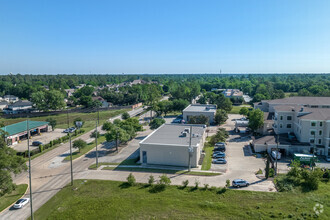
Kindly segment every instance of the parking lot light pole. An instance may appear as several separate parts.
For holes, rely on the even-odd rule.
[[[71,172],[71,186],[73,186],[73,172],[72,157],[72,148],[71,137],[71,133],[69,129],[70,128],[69,123],[69,113],[67,110],[67,120],[68,130],[69,138],[70,154],[70,162],[71,168],[70,166]]]
[[[277,145],[276,152],[275,156],[276,154],[275,159],[275,177],[277,175],[278,171],[277,160],[278,162],[278,157],[279,151],[278,153],[279,149],[279,135],[277,135]]]
[[[32,192],[31,170],[31,160],[30,147],[29,140],[30,136],[29,125],[29,119],[27,119],[27,141],[28,149],[29,165],[29,185],[30,191],[29,189],[30,193],[30,204],[31,218],[32,220],[34,219],[33,210]]]

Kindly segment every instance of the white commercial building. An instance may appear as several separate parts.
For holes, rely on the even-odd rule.
[[[186,167],[189,166],[189,159],[191,167],[197,167],[199,162],[201,153],[204,145],[205,137],[205,128],[203,125],[171,124],[164,124],[153,132],[140,142],[140,162],[143,164],[170,165],[175,166],[182,166]]]
[[[214,123],[215,114],[216,114],[217,107],[216,105],[198,104],[191,104],[183,110],[183,119],[187,122],[189,122],[190,117],[195,116],[203,115],[209,118],[209,122],[210,124]]]

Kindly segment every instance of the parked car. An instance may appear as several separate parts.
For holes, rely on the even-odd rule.
[[[224,146],[225,148],[226,144],[223,142],[219,142],[214,145],[217,147],[223,147]]]
[[[38,141],[33,141],[32,144],[34,146],[38,146],[44,144],[42,142]]]
[[[213,153],[212,157],[215,158],[222,158],[226,157],[226,154],[225,153],[220,151],[217,151]]]
[[[213,159],[212,162],[214,164],[225,164],[228,162],[223,158],[219,158],[217,159]]]
[[[177,118],[173,120],[173,123],[181,123],[182,119],[181,118]]]
[[[245,180],[241,179],[236,179],[232,181],[232,186],[234,187],[238,187],[236,188],[241,187],[245,187],[249,186],[249,182]]]
[[[69,127],[70,133],[72,133],[77,129],[75,127],[71,127],[70,129]]]
[[[30,199],[28,198],[21,198],[23,199],[19,199],[13,206],[13,208],[18,209],[22,208],[23,207],[28,203],[29,203]]]
[[[69,133],[70,132],[70,128],[68,128],[64,130],[63,133]]]
[[[223,147],[214,147],[213,151],[216,152],[222,152],[226,151],[226,149],[223,145]]]

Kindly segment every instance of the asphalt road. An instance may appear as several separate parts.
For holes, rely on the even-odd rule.
[[[62,157],[66,157],[69,149],[69,143],[66,143],[32,160],[32,187],[33,207],[34,211],[38,209],[61,189],[69,183],[70,183],[70,162],[62,163],[57,166],[51,166],[55,158]],[[0,215],[0,219],[9,220],[16,220],[27,219],[30,215],[30,206],[29,204],[21,209],[17,210],[10,208],[4,211]],[[91,164],[95,163],[95,158],[90,158],[85,155],[73,161],[73,168],[74,178],[78,173],[87,169]],[[16,184],[28,183],[28,172],[24,172],[12,178]],[[144,111],[143,108],[139,108],[128,112],[132,117]],[[78,137],[84,140],[88,140],[92,131],[90,131]],[[120,115],[110,119],[110,121],[121,117]],[[29,198],[29,193],[24,196]],[[101,130],[101,126],[99,126],[99,130]]]

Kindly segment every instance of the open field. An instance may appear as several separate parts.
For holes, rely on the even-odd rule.
[[[265,219],[278,218],[309,219],[317,216],[312,208],[318,203],[323,205],[323,213],[319,214],[319,219],[330,219],[330,197],[329,185],[322,183],[318,191],[306,193],[294,192],[278,193],[255,192],[240,190],[227,190],[215,188],[205,190],[204,188],[196,189],[189,187],[183,189],[175,186],[169,186],[163,192],[154,193],[150,190],[150,186],[139,184],[133,187],[129,187],[122,182],[94,180],[76,180],[74,183],[75,190],[68,186],[63,189],[50,200],[35,212],[35,219],[167,219],[238,219]]]
[[[27,189],[28,185],[26,184],[21,184],[17,186],[17,187],[12,193],[4,195],[5,196],[0,197],[0,212],[16,201],[23,196]]]
[[[253,107],[249,107],[246,105],[242,105],[240,106],[233,106],[232,110],[228,113],[231,114],[239,114],[240,109],[243,107],[246,107],[251,108]]]
[[[94,113],[71,113],[69,114],[70,126],[73,126],[73,122],[75,118],[81,118],[85,123],[83,128],[87,130],[90,126],[91,127],[95,126],[95,119],[97,119],[97,112],[92,112]],[[51,117],[57,121],[57,128],[62,128],[64,129],[68,127],[67,124],[67,114],[61,114],[57,115],[49,116],[36,117],[30,118],[30,120],[37,121],[46,121],[46,119]],[[110,118],[123,113],[124,112],[131,110],[129,109],[122,109],[120,110],[100,111],[99,113],[100,123]],[[0,121],[4,121],[4,124],[7,125],[13,124],[19,122],[24,121],[27,119],[25,118],[18,118],[8,119],[0,118]]]

